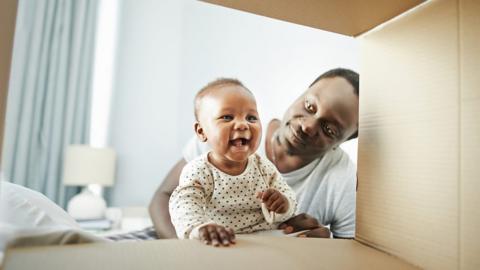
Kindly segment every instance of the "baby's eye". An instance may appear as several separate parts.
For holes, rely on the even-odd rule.
[[[247,115],[247,121],[251,122],[255,122],[259,119],[257,117],[253,115],[249,115],[248,117]]]
[[[224,115],[220,117],[222,120],[229,121],[233,120],[233,116],[229,115]]]

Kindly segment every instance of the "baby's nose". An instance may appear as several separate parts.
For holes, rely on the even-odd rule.
[[[235,129],[241,130],[245,130],[248,129],[248,125],[247,121],[243,120],[237,120],[235,123]]]

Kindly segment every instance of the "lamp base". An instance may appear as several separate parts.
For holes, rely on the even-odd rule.
[[[81,193],[74,196],[69,202],[67,206],[67,211],[74,219],[78,220],[97,219],[101,219],[105,217],[106,206],[106,202],[102,197],[95,194],[87,187],[84,187]]]

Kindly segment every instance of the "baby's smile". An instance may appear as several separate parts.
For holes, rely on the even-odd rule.
[[[245,146],[249,143],[250,140],[246,138],[236,138],[231,140],[230,139],[229,143],[234,146],[238,147]]]

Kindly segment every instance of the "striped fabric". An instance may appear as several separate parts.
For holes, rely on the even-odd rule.
[[[153,226],[141,230],[120,234],[108,236],[104,237],[111,240],[120,242],[121,241],[138,241],[155,240],[159,239],[157,235]]]

